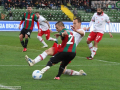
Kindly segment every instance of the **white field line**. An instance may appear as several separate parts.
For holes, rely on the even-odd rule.
[[[120,63],[116,62],[107,61],[105,60],[94,59],[92,59],[97,61],[104,62],[114,64],[120,64]],[[28,50],[31,50],[43,52],[42,50],[30,49],[28,47]],[[0,45],[1,46],[12,47],[13,49],[13,46],[5,45]],[[24,47],[20,47],[14,46],[14,48],[21,48],[22,49]],[[77,56],[75,57],[82,58],[86,59],[86,57],[83,57]]]
[[[87,67],[85,66],[116,66],[120,65],[120,64],[101,64],[99,65],[68,65],[71,66],[75,66],[76,67],[83,66]],[[0,65],[0,67],[28,67],[30,65]],[[43,67],[47,65],[34,65],[33,67],[34,67],[38,66]],[[60,66],[58,65],[60,64],[56,65],[54,66]]]
[[[5,90],[3,89],[15,90],[14,88],[10,88],[9,86],[5,86],[1,84],[0,85],[0,89]]]
[[[102,62],[111,63],[116,64],[120,64],[120,63],[116,62],[106,61],[105,60],[93,59],[94,60]],[[82,58],[86,59],[86,57],[83,57],[77,56],[75,57]]]

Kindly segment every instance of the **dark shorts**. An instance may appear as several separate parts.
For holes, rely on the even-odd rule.
[[[76,55],[76,53],[74,52],[58,52],[58,53],[54,55],[54,56],[50,58],[50,61],[55,64],[58,64],[56,63],[63,61],[61,62],[66,64],[66,65],[72,60],[73,60]]]
[[[26,33],[30,39],[30,36],[32,32],[33,31],[29,29],[25,29],[23,28],[20,33],[20,35],[23,34],[24,38]]]

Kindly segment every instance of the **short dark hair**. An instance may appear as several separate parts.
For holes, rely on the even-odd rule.
[[[103,9],[99,7],[98,7],[97,9]]]
[[[38,13],[40,12],[36,12],[34,13]]]
[[[80,22],[81,24],[81,19],[77,17],[78,18],[76,18],[73,20],[77,20],[79,24]]]
[[[31,7],[31,5],[28,5],[28,7]]]
[[[64,23],[62,21],[58,21],[55,25],[63,26],[64,28]]]

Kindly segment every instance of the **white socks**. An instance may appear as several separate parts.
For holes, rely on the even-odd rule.
[[[50,66],[48,66],[44,67],[41,71],[41,74],[45,73],[49,68],[50,70]]]
[[[72,70],[70,69],[66,69],[66,72],[65,70],[64,74],[71,75],[79,75],[81,74],[77,71]]]
[[[51,41],[55,41],[57,40],[51,37],[47,40]]]
[[[48,54],[44,51],[43,53],[38,56],[34,59],[35,63],[35,64],[42,60],[44,60],[47,56]]]
[[[41,36],[37,36],[37,38],[38,38],[40,42],[42,42],[44,46],[48,46],[44,41]]]
[[[95,47],[94,46],[91,54],[92,58],[93,58],[98,48]]]
[[[88,46],[92,54],[92,52],[93,46],[92,41],[89,45],[88,43]]]

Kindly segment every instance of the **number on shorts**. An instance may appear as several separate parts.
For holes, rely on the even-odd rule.
[[[96,41],[100,39],[101,36],[97,36],[96,39]]]
[[[30,35],[30,32],[27,32],[27,35]]]
[[[69,35],[69,39],[70,38],[68,42],[66,43],[69,44],[73,44],[72,39],[73,39],[73,35]]]

